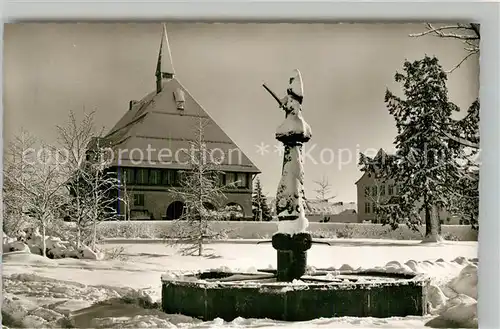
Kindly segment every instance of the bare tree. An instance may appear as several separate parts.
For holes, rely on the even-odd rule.
[[[176,189],[172,189],[172,192],[180,198],[185,203],[185,210],[183,214],[176,223],[176,232],[179,239],[175,242],[187,245],[182,251],[187,254],[196,254],[201,257],[204,252],[203,246],[206,240],[216,238],[220,233],[212,231],[209,224],[210,220],[215,220],[223,218],[225,214],[216,210],[220,205],[222,200],[226,198],[223,192],[229,185],[222,186],[220,182],[220,177],[223,173],[219,170],[221,159],[215,159],[213,156],[214,152],[208,149],[204,137],[204,132],[206,128],[210,123],[206,120],[200,118],[195,129],[195,139],[190,142],[190,149],[186,152],[189,169],[183,171],[181,181],[181,187]]]
[[[459,67],[469,58],[474,55],[479,53],[480,47],[479,48],[480,34],[480,25],[476,23],[464,24],[460,23],[454,24],[444,25],[436,27],[430,23],[426,23],[427,30],[423,32],[419,33],[410,34],[411,37],[419,37],[427,35],[433,35],[441,38],[456,39],[462,41],[464,44],[464,48],[468,53],[455,65],[446,73],[450,73]]]
[[[116,219],[116,204],[119,197],[118,189],[120,184],[116,173],[109,170],[109,163],[106,157],[108,150],[102,136],[103,129],[97,132],[94,119],[95,112],[84,113],[82,120],[78,120],[72,111],[65,126],[56,126],[58,133],[58,146],[55,151],[62,160],[62,172],[65,176],[69,197],[65,206],[66,210],[76,225],[77,232],[76,237],[78,248],[84,242],[91,245],[91,249],[95,250],[97,241],[97,225],[101,220]]]
[[[63,173],[67,178],[66,188],[71,196],[66,205],[66,210],[71,219],[76,224],[76,243],[77,247],[81,246],[82,235],[86,237],[89,233],[90,223],[89,208],[86,203],[89,193],[89,189],[87,184],[82,184],[82,181],[88,180],[88,174],[84,165],[86,160],[88,148],[92,139],[96,134],[94,119],[94,112],[86,113],[80,122],[75,115],[71,110],[68,117],[68,122],[64,125],[55,126],[58,133],[58,143],[56,151],[58,152],[60,158],[63,159],[61,168]]]
[[[46,240],[47,230],[59,218],[61,214],[60,210],[67,197],[62,193],[65,182],[64,177],[60,172],[57,158],[48,145],[41,143],[41,145],[37,152],[35,149],[23,149],[23,144],[18,144],[11,149],[16,150],[22,150],[22,157],[12,162],[6,166],[5,179],[8,189],[10,189],[9,196],[11,204],[18,205],[17,207],[22,209],[22,213],[25,214],[34,220],[35,227],[41,231],[42,239],[42,255],[46,257]],[[36,140],[27,133],[16,141],[25,140],[27,135],[30,140]],[[18,161],[23,162],[20,165]]]
[[[30,150],[34,150],[35,142],[35,138],[29,134],[26,130],[21,129],[20,133],[14,137],[13,141],[9,142],[5,150],[4,159],[4,166],[3,171],[4,175],[3,188],[3,231],[10,237],[18,236],[28,223],[27,210],[26,205],[23,201],[26,192],[18,186],[25,186],[29,180],[31,174],[33,170],[33,166],[28,166],[24,158],[26,153]]]
[[[122,179],[123,182],[121,186],[122,186],[121,202],[125,209],[125,220],[131,220],[131,205],[133,201],[133,189],[128,186],[127,178],[125,175]]]
[[[320,181],[314,181],[314,182],[318,187],[314,190],[317,194],[317,199],[328,201],[336,197],[330,194],[331,192],[331,185],[329,182],[328,177],[325,176],[324,175]]]
[[[85,173],[82,178],[84,179],[83,183],[88,193],[85,197],[85,207],[88,207],[89,221],[92,229],[90,239],[91,249],[96,251],[97,237],[97,226],[101,221],[114,220],[118,218],[117,208],[118,202],[124,202],[119,193],[120,185],[120,181],[116,172],[110,170],[110,161],[107,157],[109,149],[106,147],[106,143],[104,139],[100,137],[94,137],[87,153],[88,159],[83,166]]]

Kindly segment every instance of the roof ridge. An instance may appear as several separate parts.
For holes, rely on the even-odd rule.
[[[181,141],[185,141],[192,142],[196,141],[196,139],[189,138],[185,138],[165,137],[159,137],[151,136],[139,135],[135,135],[135,137],[140,138],[150,139],[161,140]],[[231,144],[235,144],[233,142],[212,140],[203,139],[203,142],[208,143]]]

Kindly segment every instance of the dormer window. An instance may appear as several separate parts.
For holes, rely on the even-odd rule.
[[[135,106],[140,102],[136,100],[131,100],[129,103],[129,110],[132,110],[134,107]]]
[[[174,92],[174,97],[176,104],[177,109],[180,110],[184,110],[185,98],[185,94],[183,90],[179,88]]]

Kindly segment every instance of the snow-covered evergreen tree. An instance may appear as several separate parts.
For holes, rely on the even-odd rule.
[[[270,221],[272,218],[271,212],[265,196],[263,192],[261,183],[258,177],[255,180],[254,189],[252,199],[252,208],[255,221]]]
[[[385,100],[390,114],[394,116],[398,133],[395,140],[397,161],[396,181],[400,184],[400,204],[414,213],[419,213],[423,210],[426,229],[425,234],[425,241],[440,241],[441,225],[436,215],[436,209],[449,207],[450,201],[450,182],[457,181],[462,175],[460,165],[456,162],[458,150],[449,146],[449,140],[443,136],[443,132],[453,125],[452,114],[460,109],[448,100],[447,77],[436,57],[425,56],[423,59],[412,62],[406,61],[403,66],[405,73],[396,73],[394,81],[402,83],[404,97],[399,97],[387,90]]]
[[[480,140],[479,135],[479,102],[477,99],[467,111],[467,115],[453,124],[451,134],[459,138],[450,139],[450,147],[457,149],[462,165],[462,177],[455,182],[450,182],[453,188],[452,192],[452,196],[454,203],[452,209],[471,225],[474,229],[478,229],[479,201],[479,165],[478,156],[480,156],[479,144]]]
[[[185,254],[202,256],[204,253],[204,243],[208,240],[213,239],[225,232],[214,232],[210,226],[210,221],[224,219],[228,214],[223,211],[218,211],[215,209],[220,209],[221,202],[226,198],[224,194],[224,189],[234,186],[222,185],[219,177],[225,173],[220,171],[220,159],[215,159],[213,154],[206,144],[204,132],[210,122],[200,118],[195,128],[195,134],[196,138],[190,142],[190,148],[186,151],[188,169],[182,172],[181,187],[171,189],[171,192],[182,200],[185,206],[185,209],[182,216],[176,221],[174,230],[176,239],[174,243],[185,245],[182,250]]]

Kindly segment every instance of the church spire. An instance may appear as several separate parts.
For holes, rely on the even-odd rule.
[[[157,62],[156,73],[155,71],[156,81],[156,85],[157,93],[160,93],[162,90],[162,85],[165,80],[173,79],[175,73],[173,67],[171,52],[167,34],[166,26],[167,25],[163,24],[163,28],[161,40]]]

